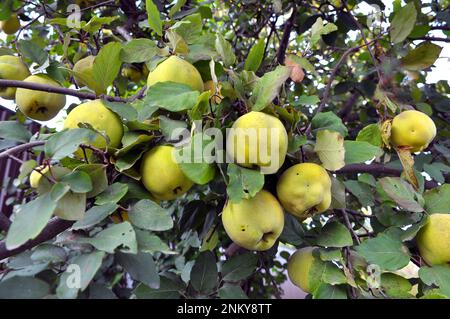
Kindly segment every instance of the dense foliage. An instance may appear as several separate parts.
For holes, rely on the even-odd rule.
[[[289,279],[286,272],[289,256],[295,249],[314,246],[313,262],[308,266],[308,290],[312,298],[450,298],[450,228],[437,239],[442,260],[425,260],[418,248],[416,235],[429,221],[429,214],[450,214],[449,157],[450,88],[446,80],[428,84],[427,77],[449,37],[450,1],[392,1],[387,10],[382,1],[339,0],[317,1],[216,1],[178,0],[174,1],[96,0],[68,0],[9,0],[0,2],[0,21],[19,16],[21,28],[0,39],[0,55],[20,55],[32,74],[45,73],[41,85],[4,77],[0,62],[0,87],[16,87],[17,114],[8,121],[0,122],[0,159],[10,157],[22,163],[17,179],[3,182],[2,187],[25,191],[23,201],[7,203],[14,206],[13,216],[1,215],[0,272],[0,297],[117,298],[278,298],[284,295],[280,286]],[[203,132],[212,127],[224,131],[250,110],[279,117],[288,134],[287,160],[276,173],[262,175],[258,170],[229,163],[210,163],[205,160],[180,165],[181,172],[193,182],[180,188],[185,194],[174,198],[153,196],[143,185],[141,162],[144,154],[157,146],[178,144],[172,133],[177,128],[188,128],[192,140],[205,144],[210,140]],[[331,204],[324,212],[308,211],[306,216],[284,210],[284,228],[272,248],[262,251],[247,250],[233,243],[223,226],[221,213],[228,202],[245,202],[265,190],[277,197],[277,181],[290,166],[305,162],[318,164],[326,169],[331,180]],[[66,124],[62,131],[44,127],[33,136],[24,126],[41,111],[32,110],[31,92],[49,92],[80,98],[80,102],[60,110],[65,101],[52,101],[45,105],[64,117],[79,104],[101,98],[105,107],[92,104],[86,111],[92,119],[112,110],[108,124],[120,119],[113,132],[120,132],[118,140],[89,123]],[[430,116],[436,127],[437,135],[418,149],[391,142],[392,118],[407,110],[417,110]],[[147,87],[147,74],[173,54],[194,65],[205,85],[204,91],[173,82],[162,82]],[[86,56],[96,56],[90,75],[73,66]],[[163,184],[165,168],[145,172]],[[15,155],[31,151],[31,159],[23,161]],[[174,70],[182,77],[183,67]],[[20,97],[19,91],[32,89]]]

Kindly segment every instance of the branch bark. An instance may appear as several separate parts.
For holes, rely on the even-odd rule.
[[[287,21],[284,28],[283,35],[277,54],[277,60],[279,64],[283,64],[284,63],[285,55],[288,45],[290,37],[290,35],[294,25],[294,21],[297,15],[297,13],[295,5],[294,4],[292,13],[290,17]]]
[[[26,151],[24,150],[30,149],[34,147],[44,145],[45,143],[45,141],[34,141],[36,142],[31,142],[24,144],[19,145],[11,148],[5,151],[0,153],[0,159],[8,157],[11,155],[21,152]]]
[[[127,99],[119,97],[104,95],[97,96],[96,94],[88,92],[83,92],[75,90],[62,87],[58,87],[45,85],[37,83],[28,82],[13,80],[8,80],[0,79],[0,87],[10,87],[23,88],[33,90],[42,91],[50,93],[55,93],[73,96],[77,97],[81,99],[88,99],[92,100],[99,99],[103,99],[107,100],[111,102],[131,102],[135,100],[135,97],[131,97]]]
[[[53,218],[39,235],[34,239],[29,241],[23,245],[15,249],[11,250],[7,249],[4,241],[0,242],[0,261],[11,256],[16,255],[26,250],[34,247],[40,244],[53,238],[67,229],[75,222],[71,221],[62,220],[58,218]]]

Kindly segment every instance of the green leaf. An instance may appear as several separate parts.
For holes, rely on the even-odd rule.
[[[450,299],[450,267],[443,265],[436,265],[432,267],[423,266],[419,270],[419,277],[425,284],[430,286],[434,285],[439,287],[441,292],[445,294]]]
[[[256,72],[259,68],[262,62],[264,57],[264,53],[265,43],[264,38],[260,38],[256,43],[256,44],[252,46],[247,57],[244,65],[244,69],[248,71],[252,71]]]
[[[175,13],[176,13],[183,7],[187,0],[176,0],[176,2],[174,6],[170,9],[169,13],[169,17],[172,18]]]
[[[50,286],[44,281],[40,279],[31,277],[14,277],[9,279],[1,281],[0,284],[0,299],[39,299],[44,297],[50,294]]]
[[[326,130],[320,130],[317,134],[316,144],[314,150],[317,154],[322,163],[323,167],[328,170],[333,171],[337,170],[345,166],[345,160],[344,162],[345,155],[344,140],[340,133],[332,131]]]
[[[348,299],[347,296],[346,289],[344,286],[340,285],[321,284],[314,292],[313,295],[313,299]]]
[[[445,183],[445,178],[442,172],[446,172],[447,174],[450,170],[450,167],[443,163],[437,162],[435,162],[431,164],[424,164],[423,167],[424,171],[428,173],[433,179],[439,183]]]
[[[61,276],[59,280],[59,284],[55,291],[59,299],[72,299],[76,298],[79,290],[84,291],[92,280],[97,272],[100,268],[104,256],[104,252],[99,252],[98,251],[91,253],[78,256],[70,260],[69,267]]]
[[[157,35],[161,36],[163,35],[162,30],[162,21],[160,15],[160,13],[157,7],[152,0],[146,0],[146,7],[148,18],[148,22],[151,29],[156,32]]]
[[[155,263],[151,254],[141,252],[137,254],[116,253],[116,257],[117,261],[130,275],[134,280],[144,283],[147,286],[154,289],[158,289],[160,285],[160,279]]]
[[[332,181],[331,192],[332,197],[331,208],[335,209],[339,209],[346,208],[346,191],[345,186],[341,181],[336,178],[332,177],[331,180]]]
[[[225,262],[222,267],[221,272],[223,280],[231,282],[237,282],[250,276],[256,269],[257,264],[258,260],[258,256],[251,252],[247,252],[242,254],[234,256]]]
[[[162,133],[167,141],[176,141],[181,137],[175,133],[179,133],[181,129],[185,129],[187,128],[187,124],[185,121],[173,120],[165,116],[161,116],[160,115],[159,120],[160,129]]]
[[[126,63],[140,63],[150,61],[158,52],[158,48],[155,43],[149,39],[141,38],[138,39],[133,39],[127,43],[123,46],[120,55],[121,60]]]
[[[353,240],[349,231],[345,226],[338,222],[330,222],[325,225],[322,229],[317,239],[317,244],[324,247],[344,247],[353,245]]]
[[[417,202],[416,197],[416,193],[411,185],[402,179],[397,177],[385,177],[378,180],[381,186],[388,196],[393,200],[400,206],[412,212],[421,212],[425,209]]]
[[[416,47],[416,48],[409,52],[405,57],[401,59],[402,67],[410,71],[419,71],[426,68],[430,67],[437,60],[443,48],[439,46],[430,42],[423,42]]]
[[[360,245],[356,247],[356,251],[370,263],[377,265],[384,270],[393,271],[403,268],[409,263],[410,259],[407,249],[400,240],[395,239],[381,232],[377,237],[365,240]]]
[[[226,283],[219,289],[218,294],[219,298],[222,299],[248,299],[248,297],[239,285],[235,285]]]
[[[157,106],[166,110],[173,112],[179,112],[185,110],[192,109],[196,105],[198,97],[200,95],[198,91],[194,90],[189,86],[184,84],[177,83],[168,81],[169,82],[159,82],[151,86],[148,90],[147,95],[147,99]]]
[[[440,213],[448,212],[450,207],[450,184],[444,184],[433,189],[429,190],[424,193],[425,205],[426,210],[429,214]]]
[[[225,66],[228,67],[235,64],[236,58],[231,45],[219,32],[216,36],[215,47],[221,58]]]
[[[382,273],[381,276],[381,281],[380,285],[382,289],[389,297],[396,298],[411,298],[412,296],[410,293],[412,286],[410,282],[405,278],[399,275],[392,273]]]
[[[182,148],[177,150],[176,155],[178,164],[185,175],[192,181],[197,184],[204,185],[211,181],[215,175],[215,168],[213,164],[215,159],[213,154],[205,154],[205,151],[209,149],[215,149],[215,141],[205,134],[201,133],[196,133],[191,139],[190,143]]]
[[[190,282],[194,289],[199,292],[206,294],[212,291],[217,285],[218,273],[216,262],[214,254],[210,251],[206,251],[199,254],[191,271]]]
[[[2,138],[6,140],[21,142],[25,143],[29,141],[31,137],[31,134],[24,125],[16,121],[1,121],[0,124],[0,138]]]
[[[416,23],[417,13],[414,2],[411,2],[396,12],[391,24],[390,29],[390,34],[391,40],[394,44],[399,43],[406,39],[413,29]]]
[[[122,120],[127,121],[133,121],[137,119],[138,113],[137,115],[137,110],[128,103],[112,102],[106,100],[102,100],[103,104],[109,109],[118,115]]]
[[[128,186],[127,184],[119,183],[115,183],[111,185],[106,189],[106,190],[96,197],[95,205],[102,205],[110,203],[116,203],[120,201],[125,195],[128,191]]]
[[[184,285],[180,281],[176,281],[166,277],[162,276],[160,278],[160,284],[159,289],[153,289],[144,285],[145,284],[139,284],[136,288],[134,292],[138,299],[177,299],[181,297],[180,292],[185,289]]]
[[[40,66],[44,65],[48,60],[48,53],[42,49],[42,48],[32,41],[30,40],[19,40],[17,44],[18,49],[21,54],[36,63]]]
[[[134,230],[129,222],[125,222],[118,224],[116,224],[104,230],[99,233],[93,238],[82,238],[78,239],[79,242],[91,244],[93,246],[98,249],[112,254],[116,248],[121,248],[122,251],[132,253],[134,254],[137,253],[137,246],[136,235]]]
[[[95,206],[89,209],[85,214],[83,218],[75,223],[72,227],[73,230],[87,229],[96,225],[102,221],[108,216],[118,209],[118,205],[113,203],[109,203],[101,206]]]
[[[317,257],[313,255],[314,261],[311,266],[308,276],[309,280],[309,284],[311,291],[315,292],[322,284],[326,283],[332,285],[344,284],[348,282],[343,271],[336,266],[331,262],[325,262],[321,260]]]
[[[34,238],[41,233],[41,232],[47,224],[51,217],[57,206],[57,201],[51,198],[53,193],[49,192],[32,200],[27,203],[20,206],[9,229],[6,239],[6,248],[10,250],[14,249],[24,244],[29,240]]]
[[[356,141],[365,142],[367,142],[375,146],[380,147],[382,146],[381,130],[378,124],[370,124],[366,126],[357,134]]]
[[[61,177],[60,182],[68,184],[71,190],[76,193],[86,193],[92,191],[93,188],[90,176],[86,173],[82,171],[74,171],[70,173]]]
[[[317,105],[320,101],[319,97],[316,95],[302,95],[292,104],[296,106],[301,105],[306,105],[308,106]],[[328,112],[326,113],[330,113],[332,112]],[[320,113],[318,114],[322,114],[324,113]]]
[[[236,202],[240,202],[242,198],[250,198],[256,195],[262,188],[264,184],[264,175],[258,171],[245,168],[239,166],[232,163],[228,165],[227,172],[228,177],[229,175],[229,183],[227,187],[227,193],[231,201]]]
[[[130,211],[128,216],[132,224],[139,228],[148,230],[157,231],[163,231],[171,229],[173,226],[173,221],[171,217],[169,212],[165,209],[161,207],[155,202],[150,200],[145,199],[141,200],[134,205]]]
[[[279,93],[281,87],[285,82],[289,78],[291,70],[289,67],[282,66],[278,66],[275,70],[264,74],[264,76],[259,79],[252,93],[252,99],[254,102],[252,109],[254,111],[260,111],[267,107]]]
[[[102,164],[84,164],[76,167],[75,170],[80,171],[87,173],[90,177],[92,184],[92,190],[86,194],[86,198],[91,198],[96,196],[104,191],[108,186],[108,180],[106,174],[106,167]]]
[[[180,35],[188,44],[192,44],[197,42],[201,34],[203,26],[202,23],[202,18],[200,13],[195,13],[184,18],[171,27],[172,30],[176,30],[176,33]]]
[[[59,160],[74,153],[78,149],[80,144],[88,144],[94,141],[98,135],[91,130],[83,128],[77,128],[73,129],[67,130],[53,134],[47,141],[45,145],[45,150],[46,156],[55,160]]]
[[[322,130],[326,130],[335,131],[341,134],[344,138],[348,135],[348,131],[346,127],[341,120],[337,115],[330,111],[331,112],[321,112],[315,115],[311,121],[312,128],[316,133]]]
[[[288,151],[289,153],[293,153],[299,150],[301,146],[307,143],[307,138],[305,135],[301,135],[299,136],[295,136],[289,140]]]
[[[366,184],[359,181],[349,180],[345,181],[344,180],[344,184],[347,189],[354,195],[364,208],[365,207],[374,205],[375,201],[373,194],[373,192],[369,185]]]
[[[95,92],[98,94],[105,93],[107,88],[111,85],[117,76],[120,70],[121,65],[120,56],[122,45],[117,42],[109,42],[101,48],[99,52],[94,61],[93,70],[93,78],[99,86],[99,92]]]
[[[312,46],[317,43],[320,39],[322,35],[325,35],[337,30],[337,26],[332,23],[326,23],[324,26],[323,20],[320,16],[312,26],[311,29],[311,46]]]
[[[382,153],[382,149],[367,142],[359,141],[344,141],[345,153],[345,164],[362,163],[368,161],[372,159],[381,155]]]
[[[164,242],[157,235],[153,234],[149,231],[139,229],[135,229],[138,245],[139,251],[146,252],[154,254],[156,252],[160,252],[164,254],[177,254],[177,252],[171,250],[169,246]]]
[[[280,236],[280,242],[287,243],[292,244],[290,245],[298,246],[303,243],[304,233],[304,231],[300,223],[295,217],[290,214],[285,214],[285,222],[283,230],[281,235]]]

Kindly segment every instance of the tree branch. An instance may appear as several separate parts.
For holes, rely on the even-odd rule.
[[[294,4],[292,13],[290,17],[287,21],[284,28],[283,35],[277,54],[277,60],[279,64],[284,64],[285,54],[289,41],[291,32],[294,25],[294,21],[296,17],[297,13],[295,5]]]
[[[30,149],[34,147],[44,145],[45,143],[45,141],[34,141],[36,142],[31,142],[19,145],[11,148],[5,151],[0,153],[0,159],[7,157],[11,156],[10,155],[25,151],[25,150]]]
[[[23,245],[15,249],[11,250],[7,249],[4,241],[0,242],[0,261],[11,256],[16,255],[26,250],[34,247],[40,244],[53,238],[67,229],[75,222],[73,221],[68,221],[57,218],[53,218],[38,236],[32,240],[29,241]]]
[[[415,38],[410,40],[418,40],[435,41],[446,42],[450,42],[450,38],[444,38],[428,36],[422,36],[424,37]]]
[[[108,101],[115,102],[124,102],[122,103],[131,102],[137,99],[134,96],[126,99],[124,98],[106,95],[102,95],[98,96],[96,94],[88,92],[83,92],[75,90],[62,87],[58,87],[52,86],[36,83],[28,82],[13,80],[8,80],[0,79],[0,87],[10,87],[23,88],[33,90],[42,91],[50,93],[55,93],[73,96],[77,97],[81,99],[88,99],[92,100],[99,99],[104,99]],[[142,96],[142,92],[138,92],[139,96]]]

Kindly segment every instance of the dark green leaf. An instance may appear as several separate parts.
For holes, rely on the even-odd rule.
[[[148,230],[157,231],[163,231],[171,229],[173,226],[173,221],[168,211],[160,206],[155,202],[150,200],[144,199],[135,204],[132,208],[129,213],[129,218],[132,224],[139,228]]]

